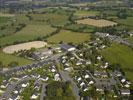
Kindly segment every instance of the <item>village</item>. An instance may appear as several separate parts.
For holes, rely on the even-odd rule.
[[[101,55],[96,52],[99,51],[97,50],[106,48],[108,45],[104,44],[104,42],[98,36],[94,41],[88,42],[83,43],[77,46],[63,43],[60,44],[55,47],[46,49],[38,50],[32,53],[32,54],[31,58],[36,61],[35,63],[17,67],[11,68],[11,69],[0,72],[2,76],[2,83],[0,86],[0,90],[2,94],[0,98],[2,99],[0,100],[18,100],[23,98],[27,96],[28,95],[24,92],[28,89],[32,89],[31,90],[28,96],[30,96],[30,100],[41,100],[45,100],[45,97],[47,97],[47,85],[51,82],[69,82],[71,83],[73,95],[76,97],[76,100],[88,100],[92,98],[107,98],[105,97],[116,98],[125,97],[127,98],[131,96],[130,88],[132,84],[131,84],[130,80],[127,80],[126,77],[118,66],[118,65],[114,66],[110,65]]]

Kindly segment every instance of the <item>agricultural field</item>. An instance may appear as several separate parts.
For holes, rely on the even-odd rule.
[[[14,17],[16,15],[12,14],[4,13],[0,13],[0,17]]]
[[[120,24],[123,24],[124,25],[133,27],[133,17],[129,17],[125,19],[119,19],[117,18],[113,20]]]
[[[5,65],[7,68],[9,63],[10,64],[12,62],[18,62],[19,67],[20,65],[24,65],[32,63],[32,61],[30,60],[28,60],[24,58],[18,57],[13,55],[7,54],[3,52],[2,51],[1,49],[0,52],[0,62],[2,62],[4,66]]]
[[[90,39],[90,34],[88,33],[89,34],[85,33],[74,32],[66,30],[61,30],[60,32],[52,36],[47,39],[49,41],[47,42],[54,43],[58,43],[62,41],[66,43],[70,43],[71,42],[76,43],[80,43],[86,41]]]
[[[86,16],[95,16],[99,14],[99,12],[97,11],[92,11],[80,10],[76,10],[76,13],[75,11],[74,16],[78,17],[79,18]]]
[[[77,19],[77,23],[80,24],[92,25],[93,26],[100,27],[113,26],[118,24],[115,22],[110,21],[102,19],[98,20],[87,18],[88,19],[78,20]]]
[[[44,37],[48,35],[51,35],[49,34],[53,32],[57,29],[55,28],[50,27],[52,26],[46,25],[28,25],[21,30],[16,33],[15,34],[0,38],[0,45],[13,44],[15,42],[21,41],[19,42],[23,41],[27,41],[36,39],[40,37]]]
[[[107,58],[107,62],[108,61],[112,64],[116,64],[116,63],[121,65],[121,66],[127,77],[129,79],[133,82],[133,69],[132,64],[133,66],[133,60],[132,62],[133,58],[133,50],[130,48],[124,45],[116,44],[112,44],[112,46],[108,48],[103,50],[102,52],[101,50],[101,54],[105,57],[106,60]]]
[[[32,48],[41,48],[47,46],[47,43],[42,41],[34,41],[32,42],[22,43],[20,44],[8,46],[3,49],[3,52],[10,54],[15,53],[13,52],[17,52],[21,50],[30,50]]]

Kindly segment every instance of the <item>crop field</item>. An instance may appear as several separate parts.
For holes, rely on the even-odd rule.
[[[29,15],[32,17],[34,22],[41,22],[52,25],[59,26],[63,26],[68,23],[69,23],[68,18],[69,20],[69,15],[61,14],[45,13],[47,14],[35,14]]]
[[[31,60],[27,60],[27,59],[15,56],[14,55],[6,54],[0,50],[0,62],[3,62],[3,65],[7,65],[6,66],[10,63],[16,61],[14,62],[18,62],[19,66],[22,65],[24,65],[32,63],[32,61]]]
[[[110,21],[102,19],[98,20],[87,18],[88,19],[78,20],[77,19],[77,23],[82,24],[93,25],[91,26],[101,27],[112,26],[117,25],[117,23]]]
[[[60,43],[58,42],[62,41],[66,43],[72,42],[75,43],[80,43],[86,41],[90,39],[90,34],[84,33],[74,32],[65,30],[61,30],[58,34],[53,35],[53,36],[48,38],[48,42],[53,43]]]
[[[95,16],[99,14],[99,12],[97,11],[86,11],[82,10],[78,10],[73,14],[79,18],[86,16]]]
[[[0,17],[14,17],[16,15],[13,14],[1,13],[0,12]]]
[[[112,44],[112,46],[102,51],[101,54],[106,58],[104,59],[108,59],[106,60],[113,64],[117,64],[116,63],[120,64],[128,79],[130,79],[133,83],[133,69],[132,64],[133,66],[133,60],[132,62],[133,58],[133,50],[130,48],[124,45],[116,44]]]
[[[0,45],[12,44],[17,41],[17,42],[20,41],[25,41],[37,39],[39,37],[43,37],[50,34],[51,33],[57,29],[50,27],[52,26],[46,25],[28,25],[20,31],[12,35],[7,36],[2,38],[0,38]]]
[[[41,48],[46,46],[48,44],[46,42],[40,41],[34,41],[32,42],[22,43],[20,44],[8,46],[3,49],[3,52],[11,54],[15,52],[17,52],[21,50],[30,50],[32,48]]]

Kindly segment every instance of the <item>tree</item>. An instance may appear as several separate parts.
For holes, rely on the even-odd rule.
[[[62,96],[63,92],[62,88],[58,88],[56,91],[56,96],[59,97],[57,96]]]
[[[13,67],[14,67],[18,66],[18,62],[14,61],[13,61],[9,63],[8,66]]]

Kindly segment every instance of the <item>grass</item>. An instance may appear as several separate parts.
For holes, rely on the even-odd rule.
[[[15,61],[18,62],[19,66],[22,65],[24,65],[32,63],[32,62],[33,61],[29,60],[19,57],[12,55],[7,54],[3,53],[0,49],[0,60],[3,64],[4,65],[6,66],[10,63]]]
[[[50,27],[52,26],[46,25],[28,25],[20,31],[12,35],[7,36],[0,39],[0,45],[12,44],[17,41],[25,41],[37,39],[38,37],[42,37],[48,35],[57,29]]]
[[[117,23],[129,26],[132,26],[133,28],[133,17],[129,17],[126,19],[117,19],[119,18],[115,19],[114,19]]]
[[[133,66],[133,60],[132,62],[133,58],[133,50],[130,48],[124,45],[116,44],[112,44],[112,46],[108,48],[103,50],[102,52],[101,50],[101,54],[105,57],[106,60],[107,58],[107,62],[108,61],[112,64],[113,64],[117,63],[121,65],[122,68],[125,73],[127,78],[131,80],[133,83],[133,75],[132,71],[129,70],[133,70],[132,64]]]
[[[97,11],[88,11],[82,10],[78,10],[73,14],[79,18],[86,16],[94,16],[98,15],[99,12]]]
[[[101,27],[112,26],[117,25],[117,23],[110,21],[102,19],[97,20],[89,18],[85,19],[77,20],[77,23],[80,24],[93,25],[91,26]]]
[[[79,43],[89,40],[90,36],[90,34],[84,33],[74,32],[66,30],[62,30],[57,34],[53,35],[53,36],[48,38],[48,42],[55,43],[60,43],[58,42],[62,41],[66,43],[72,42],[75,43]]]
[[[10,17],[0,17],[0,26],[8,22],[9,18]]]
[[[133,44],[133,37],[131,37],[127,39],[128,41],[129,42]]]

